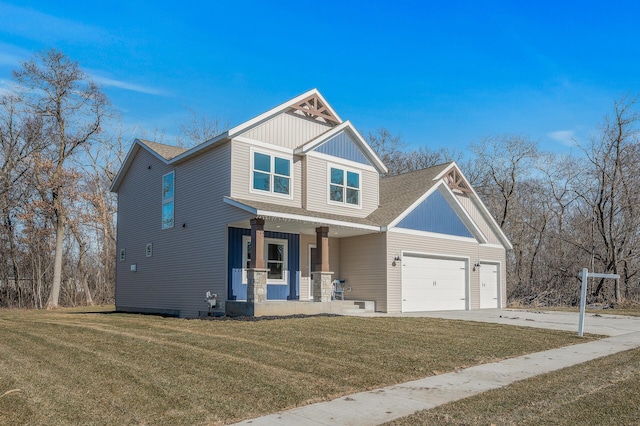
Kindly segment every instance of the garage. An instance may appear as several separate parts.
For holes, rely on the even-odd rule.
[[[482,263],[480,269],[480,309],[493,308],[499,308],[499,303],[498,292],[499,288],[498,281],[498,265],[496,264]]]
[[[409,312],[445,310],[463,310],[467,308],[467,284],[467,261],[459,259],[428,257],[404,254],[402,261],[402,312]]]

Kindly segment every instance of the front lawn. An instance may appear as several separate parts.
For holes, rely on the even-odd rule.
[[[570,333],[492,324],[421,318],[316,317],[249,322],[191,320],[111,313],[112,307],[79,310],[41,311],[0,311],[0,424],[224,424],[361,391],[529,353],[586,341]]]

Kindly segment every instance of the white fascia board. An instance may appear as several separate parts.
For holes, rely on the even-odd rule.
[[[315,93],[321,100],[323,104],[333,115],[341,124],[343,121],[341,118],[326,100],[322,94],[321,94],[317,88],[315,88],[307,92],[306,96],[310,96],[311,94],[315,92]],[[293,103],[293,101],[290,102]]]
[[[257,215],[258,210],[255,208],[239,202],[229,198],[230,197],[224,196],[223,198],[223,202],[240,209],[248,212],[252,214]]]
[[[166,159],[161,156],[156,152],[136,138],[130,148],[119,170],[110,187],[110,192],[117,192],[122,180],[123,179],[135,156],[139,149],[142,148],[151,154],[160,161],[166,164],[170,163]]]
[[[473,219],[446,183],[441,179],[439,187],[444,188],[444,193],[445,199],[449,200],[450,204],[454,210],[459,216],[465,225],[471,228],[471,232],[478,240],[482,244],[489,243],[487,238]]]
[[[330,219],[320,218],[309,216],[269,211],[265,210],[257,210],[257,216],[267,216],[298,221],[338,226],[352,228],[381,232],[381,228],[377,226],[367,225]]]
[[[373,164],[376,169],[379,173],[387,173],[388,169],[368,144],[349,120],[347,120],[329,131],[318,136],[295,150],[296,155],[297,154],[303,155],[315,149],[342,131],[348,130],[355,138],[360,147],[365,150],[365,155]]]
[[[233,137],[255,125],[268,119],[284,111],[293,105],[300,102],[314,94],[318,96],[323,102],[326,108],[328,108],[335,116],[338,120],[342,121],[339,117],[327,103],[324,98],[317,89],[314,88],[269,110],[228,130],[228,136]]]
[[[349,125],[349,121],[345,121],[337,126],[322,134],[294,150],[296,154],[305,154],[311,151],[329,139],[333,137],[343,130]]]
[[[392,222],[388,225],[387,229],[391,230],[393,228],[432,194],[440,188],[443,188],[443,195],[453,209],[458,215],[466,226],[471,229],[471,232],[479,243],[485,243],[488,241],[486,237],[468,213],[460,203],[444,181],[441,179],[418,199]]]
[[[200,144],[171,159],[168,163],[169,164],[175,163],[180,161],[195,154],[199,151],[208,147],[228,137],[228,132],[224,132],[207,141]]]
[[[504,246],[499,244],[485,243],[486,244],[481,244],[482,247],[487,248],[493,248],[498,249],[505,250],[505,248]]]
[[[284,219],[294,220],[298,221],[330,225],[374,231],[380,232],[380,227],[349,222],[331,219],[319,218],[311,216],[269,211],[270,210],[260,210],[224,196],[223,201],[228,204],[241,209],[258,216],[266,216]]]
[[[374,161],[378,167],[381,173],[387,173],[388,169],[369,145],[362,136],[352,124],[348,121],[350,124],[349,129],[359,141],[361,145],[367,152],[370,159]]]
[[[249,145],[258,147],[269,150],[274,151],[285,153],[291,155],[295,154],[293,149],[261,141],[249,138],[242,136],[236,136],[233,140],[249,144]]]
[[[337,157],[315,151],[310,151],[312,152],[307,153],[307,156],[316,158],[332,163],[337,164],[355,169],[371,171],[372,172],[378,173],[378,170],[373,167],[373,166]]]
[[[513,247],[509,240],[500,227],[488,209],[469,182],[465,175],[462,172],[455,162],[452,162],[452,164],[443,170],[435,179],[440,179],[448,173],[451,169],[455,167],[457,171],[464,180],[474,196],[474,200],[480,207],[481,212],[483,216],[489,223],[491,227],[508,249],[512,249]]]

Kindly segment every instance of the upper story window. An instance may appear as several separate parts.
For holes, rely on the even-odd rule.
[[[175,177],[174,172],[166,173],[162,178],[162,229],[173,228],[174,226],[174,207]]]
[[[253,151],[252,180],[251,188],[254,190],[267,192],[272,194],[290,196],[291,194],[291,159],[281,157],[271,154]]]
[[[346,169],[341,167],[329,166],[329,202],[332,203],[343,204],[353,206],[360,206],[361,200],[361,177],[360,172]]]

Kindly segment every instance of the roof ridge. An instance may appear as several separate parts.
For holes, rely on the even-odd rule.
[[[413,170],[401,173],[395,175],[385,176],[381,177],[381,180],[385,180],[404,176],[414,173],[423,172],[427,170],[430,170],[439,167],[448,166],[453,163],[455,162],[453,161],[449,161],[447,162],[446,162],[431,166],[415,170]]]

